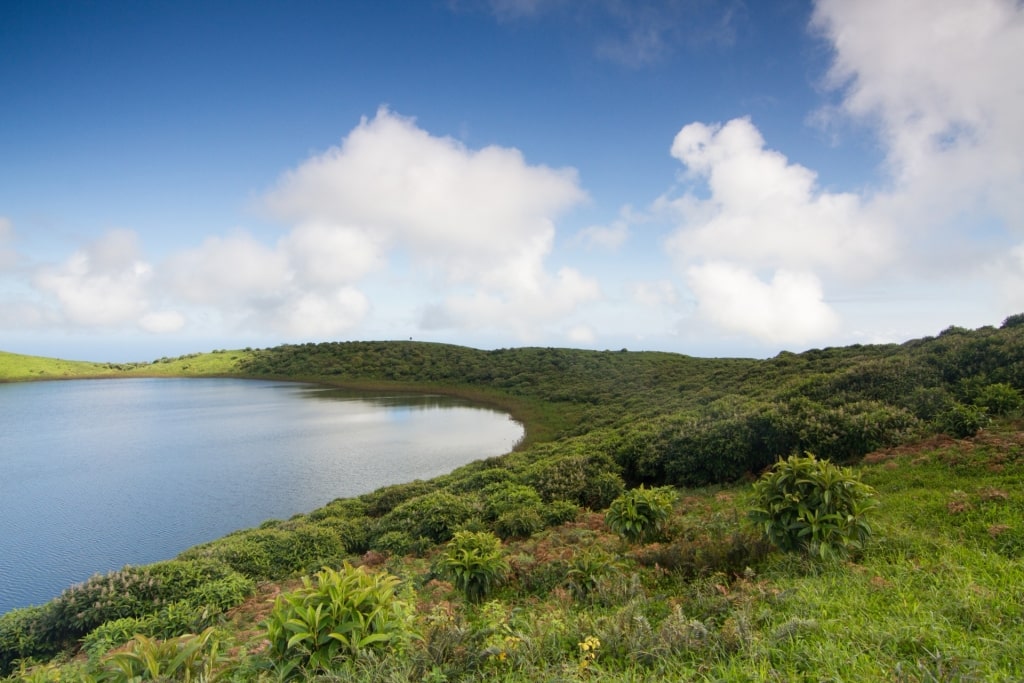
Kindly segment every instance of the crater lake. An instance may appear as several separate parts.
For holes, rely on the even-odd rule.
[[[509,452],[523,435],[523,427],[505,413],[449,397],[433,395],[359,393],[305,384],[233,379],[142,379],[55,381],[0,384],[0,612],[50,600],[67,587],[94,574],[171,558],[192,546],[262,522],[308,512],[337,498],[357,496],[383,486],[441,475],[471,461]]]

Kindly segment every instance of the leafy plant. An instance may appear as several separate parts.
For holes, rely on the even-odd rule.
[[[1020,393],[1013,387],[1005,383],[993,383],[982,388],[973,402],[983,408],[991,415],[1007,415],[1019,411],[1024,403]]]
[[[866,517],[876,503],[874,490],[865,484],[848,468],[842,468],[808,453],[803,456],[794,455],[780,461],[753,485],[756,505],[749,513],[751,519],[762,527],[767,538],[783,551],[803,551],[822,558],[840,558],[860,549],[872,532]]]
[[[265,625],[270,646],[270,658],[286,665],[285,670],[296,676],[304,669],[309,672],[328,671],[336,660],[354,657],[367,650],[401,648],[413,635],[411,628],[411,613],[395,593],[400,583],[398,578],[385,572],[375,573],[345,563],[340,571],[324,567],[313,579],[303,578],[303,588],[279,597]]]
[[[951,436],[958,438],[967,438],[976,434],[988,424],[989,420],[986,410],[982,407],[957,403],[938,416],[938,421],[941,429]]]
[[[140,634],[135,636],[127,650],[114,653],[105,659],[106,668],[104,680],[114,683],[131,683],[135,681],[148,680],[162,681],[175,680],[187,682],[212,680],[217,667],[224,659],[215,630],[211,627],[196,635],[186,635],[170,640],[157,640]]]
[[[481,532],[459,531],[447,545],[441,561],[441,565],[445,573],[450,576],[455,587],[462,591],[469,602],[479,602],[504,580],[509,570],[509,566],[503,552],[500,540],[490,532]]]
[[[605,522],[612,531],[630,542],[638,542],[655,538],[662,530],[671,513],[675,495],[674,490],[670,487],[646,488],[642,485],[622,494],[612,502],[605,514]]]

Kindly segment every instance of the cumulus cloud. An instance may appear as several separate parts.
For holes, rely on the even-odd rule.
[[[75,253],[61,265],[44,267],[35,274],[34,283],[36,288],[53,296],[58,303],[62,317],[74,325],[112,327],[136,323],[147,311],[148,304],[147,287],[152,275],[152,266],[141,257],[137,235],[129,230],[113,230]]]
[[[554,243],[556,216],[585,199],[574,171],[527,164],[519,150],[494,146],[474,150],[451,138],[434,136],[419,128],[414,121],[381,108],[373,119],[364,119],[338,146],[311,158],[284,175],[264,200],[273,217],[294,227],[273,252],[284,259],[292,281],[305,289],[356,284],[362,277],[382,269],[397,252],[407,257],[431,287],[452,293],[426,307],[421,323],[428,328],[448,326],[513,328],[526,335],[533,325],[558,317],[598,295],[597,282],[568,267],[550,275],[544,265]],[[354,290],[348,290],[346,310],[353,316],[367,306],[355,304]]]
[[[725,329],[744,332],[771,343],[803,343],[835,330],[838,317],[823,300],[820,273],[860,282],[880,272],[898,253],[898,236],[881,214],[873,211],[859,195],[824,191],[818,187],[814,171],[789,161],[782,153],[768,148],[761,134],[749,119],[741,118],[722,124],[689,123],[680,130],[673,142],[670,153],[685,165],[684,179],[690,187],[681,197],[660,199],[655,208],[675,214],[678,226],[666,242],[667,249],[686,276],[700,316]],[[775,272],[770,282],[761,281],[756,272]]]
[[[970,3],[909,0],[904,2],[820,0],[815,7],[812,25],[832,44],[834,55],[827,83],[841,95],[835,111],[874,129],[883,144],[893,184],[892,193],[884,199],[884,208],[906,223],[917,223],[921,239],[935,238],[941,229],[953,245],[962,232],[976,227],[957,220],[965,211],[999,221],[1008,232],[1019,234],[1024,226],[1024,204],[1020,200],[1024,177],[1024,89],[1018,87],[1020,64],[1024,63],[1024,5],[1013,0],[978,0]],[[999,251],[1006,243],[992,246]]]
[[[688,283],[698,302],[698,314],[726,330],[747,334],[768,342],[779,343],[806,343],[834,332],[838,325],[838,317],[824,301],[821,284],[816,276],[808,272],[799,272],[780,269],[775,272],[770,282],[760,280],[754,272],[732,264],[720,262],[712,262],[692,267],[687,271]]]
[[[866,212],[862,200],[854,194],[825,192],[816,186],[816,173],[787,159],[782,153],[766,148],[764,139],[749,119],[740,118],[719,126],[694,122],[682,128],[673,141],[670,153],[686,166],[689,180],[705,183],[710,195],[703,199],[692,193],[668,202],[681,214],[682,224],[667,243],[672,254],[685,261],[694,258],[728,259],[752,268],[763,267],[801,269],[824,267],[834,272],[852,276],[869,276],[895,253],[891,234],[884,223]]]

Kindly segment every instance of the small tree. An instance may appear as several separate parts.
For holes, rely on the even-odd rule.
[[[865,484],[848,468],[841,468],[808,453],[804,456],[795,455],[780,461],[753,486],[757,505],[749,513],[752,520],[761,526],[769,541],[784,551],[802,551],[822,558],[845,557],[852,551],[859,551],[872,531],[865,517],[876,504],[874,490]]]
[[[663,487],[647,489],[641,485],[622,494],[611,503],[605,515],[605,522],[612,531],[632,543],[655,538],[662,530],[671,513],[676,492],[670,487]]]

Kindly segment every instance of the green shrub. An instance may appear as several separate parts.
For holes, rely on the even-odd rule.
[[[588,477],[585,487],[579,497],[580,504],[594,511],[606,509],[625,489],[625,483],[619,474],[609,471],[602,471]],[[560,501],[552,501],[553,504]]]
[[[486,486],[482,491],[484,503],[484,512],[485,518],[491,521],[498,519],[501,515],[511,511],[527,508],[539,508],[542,504],[541,497],[533,487],[509,482],[500,482]]]
[[[988,424],[989,420],[986,410],[981,407],[956,403],[937,417],[938,426],[944,433],[956,438],[967,438],[975,435]]]
[[[509,510],[501,514],[494,523],[494,528],[499,537],[503,539],[525,539],[544,528],[545,524],[542,514],[543,506],[539,504],[535,506]]]
[[[408,554],[413,546],[413,540],[407,532],[395,530],[386,532],[377,537],[372,544],[372,549],[377,550],[384,551],[392,555],[400,556]]]
[[[447,545],[441,561],[442,569],[451,579],[456,588],[462,591],[469,602],[479,602],[506,578],[509,569],[499,538],[488,532],[479,532],[459,531]]]
[[[316,574],[313,580],[304,577],[303,588],[279,597],[265,625],[270,646],[269,655],[293,677],[330,670],[335,661],[355,657],[364,651],[402,649],[413,635],[411,628],[411,613],[404,602],[398,598],[396,591],[400,583],[398,578],[385,572],[372,573],[361,567],[357,568],[345,563],[339,572],[326,567]]]
[[[44,635],[43,626],[48,620],[47,612],[52,608],[52,604],[13,609],[0,617],[0,676],[10,673],[15,663],[20,660],[40,659],[54,655],[59,649],[55,643]]]
[[[545,522],[547,526],[557,526],[565,523],[574,521],[578,518],[580,510],[579,506],[573,502],[564,500],[556,500],[547,505],[544,510]]]
[[[754,484],[755,506],[750,512],[750,518],[761,526],[769,541],[784,551],[802,551],[821,558],[845,557],[852,551],[859,551],[872,531],[865,517],[876,504],[873,489],[865,484],[848,468],[840,468],[809,453],[804,456],[795,455],[780,461]]]
[[[164,639],[197,632],[210,625],[213,615],[209,609],[192,605],[184,601],[167,604],[159,612],[141,617],[128,617],[106,622],[95,629],[82,639],[82,648],[92,656],[102,655],[111,649],[129,642],[137,635]]]
[[[220,539],[188,549],[178,557],[182,560],[195,560],[202,559],[222,562],[240,574],[256,579],[269,579],[272,573],[269,553],[261,542],[260,531],[246,530],[232,533]]]
[[[430,539],[437,544],[449,540],[458,528],[477,513],[467,495],[459,496],[443,491],[436,491],[407,501],[399,505],[381,520],[381,532],[394,531],[404,531],[414,538],[422,536]]]
[[[983,387],[974,401],[975,404],[985,409],[989,415],[1004,416],[1018,412],[1024,403],[1019,391],[1005,383],[994,383]]]
[[[648,541],[656,538],[661,532],[671,513],[676,492],[670,487],[648,488],[641,486],[623,493],[612,502],[605,514],[605,522],[612,531],[630,542]]]
[[[414,480],[416,481],[384,487],[358,498],[365,504],[366,514],[372,517],[380,517],[390,512],[400,505],[410,500],[427,494],[437,490],[438,484],[433,481]]]

